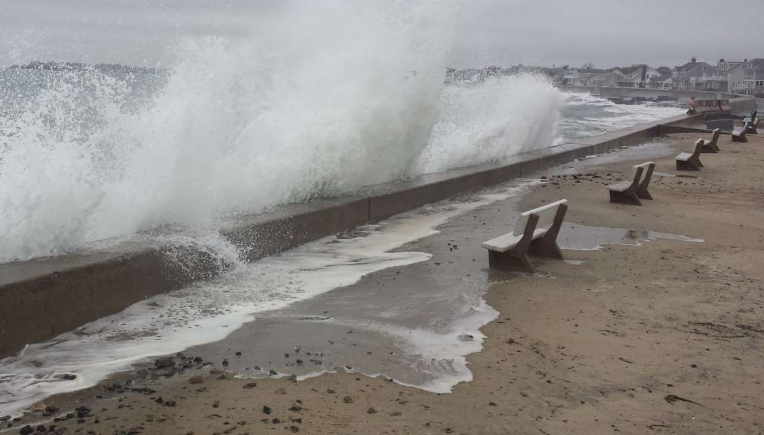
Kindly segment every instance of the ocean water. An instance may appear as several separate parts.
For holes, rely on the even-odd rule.
[[[460,1],[424,0],[417,2],[375,0],[313,2],[305,0],[237,39],[205,38],[187,40],[177,46],[178,61],[165,71],[104,72],[94,69],[68,71],[4,70],[0,79],[0,263],[60,254],[87,247],[152,236],[149,229],[172,227],[177,231],[162,236],[161,243],[194,245],[224,259],[233,269],[219,279],[148,300],[47,342],[32,344],[19,355],[0,361],[0,414],[14,413],[49,395],[86,387],[145,358],[220,340],[262,313],[347,286],[378,270],[429,261],[431,253],[394,251],[437,232],[438,226],[463,213],[521,193],[523,183],[467,201],[440,204],[361,229],[365,236],[346,239],[331,237],[254,264],[240,262],[236,249],[218,235],[219,223],[232,214],[256,212],[278,204],[351,192],[364,186],[486,162],[565,141],[681,113],[681,109],[658,106],[618,106],[596,97],[562,94],[541,76],[498,77],[467,86],[445,86],[444,77],[459,21]],[[497,314],[482,301],[481,288],[470,288],[456,298],[447,321],[438,328],[426,327],[376,326],[401,339],[398,345],[429,370],[427,379],[416,386],[442,392],[471,377],[464,356],[481,348],[480,326]],[[63,381],[62,374],[77,374],[76,381]],[[466,343],[458,338],[466,332],[475,339]]]
[[[222,340],[244,325],[257,320],[260,313],[271,312],[357,282],[364,276],[381,270],[428,261],[432,256],[425,252],[399,251],[406,244],[437,233],[437,228],[454,217],[491,203],[520,195],[529,183],[520,182],[511,187],[479,196],[466,202],[455,201],[429,206],[359,230],[357,237],[329,237],[281,255],[252,264],[238,262],[236,248],[217,235],[214,225],[193,226],[164,237],[158,242],[174,245],[193,245],[195,249],[204,249],[236,267],[218,279],[135,304],[121,313],[96,321],[44,343],[31,344],[19,355],[0,361],[0,414],[18,413],[26,407],[51,395],[86,388],[144,359]],[[478,329],[497,315],[482,299],[483,287],[469,286],[457,290],[451,299],[430,295],[430,303],[440,307],[432,311],[433,319],[422,318],[419,326],[403,325],[396,317],[397,309],[411,304],[400,300],[390,306],[387,322],[355,322],[352,327],[388,337],[411,369],[391,368],[368,372],[373,368],[357,367],[361,373],[395,375],[399,382],[441,393],[450,391],[454,385],[471,379],[465,356],[481,349],[483,336]],[[434,171],[499,158],[500,139],[494,134],[472,142],[479,152],[469,154],[469,136],[456,141],[452,135],[464,132],[457,126],[471,123],[472,116],[467,115],[440,122],[430,141],[414,164],[417,171]],[[527,85],[539,86],[553,95],[557,92],[539,78],[520,77],[485,84],[486,89],[444,89],[444,99],[470,100],[466,95],[484,101],[500,87],[516,95],[527,91]],[[508,141],[531,140],[539,133],[519,131]],[[545,147],[566,134],[562,129],[545,138]],[[517,152],[534,148],[533,142],[520,142]],[[666,112],[661,111],[651,116],[640,114],[640,121],[661,117]],[[596,99],[591,100],[613,111],[622,109]],[[332,370],[326,368],[301,374],[301,378]],[[452,145],[458,158],[443,157]],[[572,114],[585,113],[591,119],[588,106],[583,112],[572,109]],[[76,374],[76,380],[64,380],[64,374]],[[526,121],[515,120],[514,129],[520,128]],[[120,238],[157,237],[139,234]],[[413,295],[421,304],[426,295]],[[436,317],[440,326],[431,326]],[[559,95],[566,100],[575,97]]]
[[[641,104],[629,105],[620,105],[598,96],[580,93],[564,93],[565,102],[562,110],[559,128],[561,140],[584,138],[632,126],[636,124],[677,116],[685,113],[686,108],[680,107],[674,102],[645,102]]]
[[[492,161],[511,155],[678,114],[684,110],[667,104],[618,105],[600,97],[557,92],[544,77],[532,76],[503,77],[465,86],[442,85],[442,74],[432,73],[430,79],[421,79],[422,73],[402,76],[389,86],[406,95],[407,100],[393,101],[388,97],[352,99],[346,79],[338,85],[336,101],[326,101],[333,89],[323,89],[315,102],[292,89],[283,89],[285,102],[275,95],[267,73],[254,81],[240,72],[233,77],[180,64],[177,70],[106,72],[96,70],[56,71],[8,69],[0,73],[0,263],[70,252],[97,240],[125,238],[158,226],[174,225],[194,234],[200,228],[215,230],[218,221],[232,214],[260,211],[276,204],[347,193],[363,186]],[[372,76],[356,82],[354,92],[372,92]],[[200,43],[216,54],[222,41]]]
[[[300,65],[255,62],[250,52],[258,53],[265,47],[230,47],[222,41],[200,42],[188,49],[190,58],[165,76],[150,78],[159,88],[151,93],[142,76],[117,77],[99,72],[4,71],[3,76],[3,112],[0,118],[0,263],[69,252],[91,242],[130,236],[158,226],[172,225],[189,228],[213,228],[228,215],[260,211],[274,205],[345,193],[370,185],[493,160],[527,150],[550,146],[557,136],[555,129],[564,97],[543,78],[529,76],[497,78],[473,87],[444,87],[445,48],[391,25],[373,36],[385,41],[390,53],[375,53],[375,57],[354,46],[342,65],[329,64],[317,54],[298,56]]]
[[[13,414],[48,396],[90,387],[113,373],[129,369],[133,364],[150,357],[183,351],[191,347],[222,340],[248,322],[256,321],[261,313],[282,309],[290,305],[357,282],[364,276],[385,269],[428,261],[432,254],[398,249],[409,243],[438,233],[437,227],[454,217],[497,201],[517,196],[533,183],[522,182],[464,200],[448,201],[405,213],[380,223],[359,228],[353,238],[332,236],[310,243],[281,255],[243,266],[217,279],[137,303],[120,313],[95,321],[43,343],[29,345],[18,355],[0,361],[0,415]],[[472,379],[465,357],[481,348],[482,338],[479,328],[497,316],[495,311],[483,302],[481,288],[454,288],[455,303],[449,303],[441,291],[429,296],[407,293],[421,304],[430,301],[430,315],[445,319],[440,327],[426,326],[431,322],[427,316],[418,316],[424,323],[421,328],[402,325],[396,318],[399,314],[389,314],[385,322],[364,320],[364,325],[356,324],[353,329],[372,331],[394,339],[397,353],[408,355],[418,374],[426,371],[426,377],[415,376],[414,386],[438,392],[449,392],[456,383]],[[385,304],[388,313],[414,306],[405,298]],[[263,348],[251,339],[247,339],[248,353],[263,354]],[[325,367],[301,373],[304,378],[332,369]],[[458,338],[466,333],[475,338],[465,343]],[[393,369],[404,377],[411,367]],[[77,375],[75,380],[65,380],[63,375]],[[302,342],[307,347],[321,344]],[[284,336],[282,342],[296,338]]]

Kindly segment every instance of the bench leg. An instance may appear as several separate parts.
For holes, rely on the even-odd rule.
[[[700,169],[696,164],[695,166],[694,162],[677,160],[676,162],[676,166],[677,170],[695,171],[699,171]]]
[[[637,197],[641,199],[653,200],[653,198],[646,187],[639,187],[637,190]]]
[[[528,250],[530,254],[543,257],[555,258],[560,260],[564,260],[564,257],[560,248],[556,241],[565,218],[568,208],[567,204],[563,204],[558,207],[553,223],[545,235],[538,239],[531,242]]]
[[[702,150],[701,148],[701,153],[717,153],[718,151],[719,150],[715,148],[717,147],[711,146],[703,146]]]
[[[535,256],[553,258],[561,260],[565,260],[562,252],[557,243],[554,239],[542,237],[532,242],[529,248],[529,253]]]
[[[510,271],[523,271],[531,273],[535,273],[535,270],[526,254],[511,250],[503,253],[493,251],[489,251],[489,266],[496,269]]]
[[[619,192],[609,191],[610,195],[610,203],[618,203],[630,205],[634,205],[641,206],[641,202],[635,192]]]

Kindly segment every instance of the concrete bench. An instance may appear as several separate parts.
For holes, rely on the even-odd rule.
[[[703,139],[698,139],[695,144],[695,148],[693,153],[680,153],[676,158],[676,166],[677,170],[686,170],[699,171],[703,165],[699,159],[704,143]]]
[[[713,132],[713,136],[710,142],[705,142],[704,140],[703,146],[701,150],[702,153],[717,153],[721,150],[718,146],[718,141],[720,134],[720,129],[715,129]]]
[[[648,189],[656,164],[652,162],[647,162],[633,167],[638,171],[640,167],[645,169],[644,176],[639,184],[637,188],[637,194],[638,198],[643,199],[653,200],[653,198],[649,192]]]
[[[758,128],[759,123],[759,119],[757,118],[744,118],[744,124],[745,122],[748,126],[746,133],[751,134],[758,134],[757,128]]]
[[[747,138],[746,135],[747,135],[750,124],[751,123],[746,122],[743,127],[742,129],[737,129],[732,132],[732,142],[739,142],[743,143],[747,142]]]
[[[485,242],[481,245],[489,251],[489,267],[506,270],[521,270],[533,273],[535,271],[528,257],[529,254],[542,257],[565,259],[556,241],[568,207],[567,200],[561,200],[542,207],[527,211],[521,214],[512,232]]]
[[[653,162],[648,162],[643,164],[635,166],[635,174],[633,180],[629,181],[625,181],[615,184],[607,186],[609,193],[611,203],[619,203],[633,205],[642,205],[639,198],[652,199],[647,189],[655,166]],[[646,169],[648,173],[642,181],[642,176]]]

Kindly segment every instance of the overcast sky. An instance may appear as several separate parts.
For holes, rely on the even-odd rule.
[[[710,63],[722,58],[737,60],[764,56],[764,0],[723,1],[719,0],[638,0],[465,0],[465,6],[451,65],[455,67],[478,67],[493,64],[507,66],[518,63],[547,66],[568,64],[575,67],[590,61],[601,68],[638,63],[672,66],[686,62],[693,55]],[[219,35],[238,37],[255,21],[276,13],[283,4],[294,0],[0,0],[0,66],[37,59],[97,62],[115,62],[145,65],[167,64],[173,61],[171,45],[179,38],[190,36]]]

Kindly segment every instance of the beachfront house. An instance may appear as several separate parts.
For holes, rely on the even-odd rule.
[[[623,74],[617,69],[612,69],[614,70],[607,71],[590,78],[590,82],[593,86],[602,87],[618,87],[619,83],[625,80]]]
[[[674,89],[685,90],[723,91],[727,89],[727,85],[728,81],[726,72],[720,71],[715,67],[705,62],[698,62],[694,56],[691,61],[681,66],[675,67],[672,73],[672,85]]]
[[[629,88],[639,88],[641,83],[643,83],[643,71],[641,67],[633,66],[632,67],[616,68],[614,70],[619,72],[621,76],[618,83],[618,87]]]
[[[575,80],[575,85],[578,86],[589,86],[587,87],[595,86],[594,79],[601,73],[593,72],[582,72],[584,73],[579,72],[578,76]]]
[[[647,88],[650,80],[662,75],[661,71],[643,64],[639,65],[634,65],[630,67],[624,67],[614,68],[613,70],[617,75],[617,82],[616,86],[626,88]]]
[[[580,86],[594,86],[592,79],[605,70],[589,69],[584,69],[568,68],[555,72],[553,79],[553,83],[557,85]]]
[[[671,71],[667,72],[660,75],[656,77],[651,77],[648,81],[648,89],[660,89],[664,90],[668,89],[672,89],[673,80]]]
[[[716,67],[720,72],[724,72],[725,73],[732,69],[733,68],[744,62],[740,61],[727,61],[724,59],[720,59],[717,63]]]
[[[759,58],[755,59],[747,60],[733,67],[727,72],[728,78],[728,92],[733,93],[757,96],[758,97],[764,97],[764,58]]]

